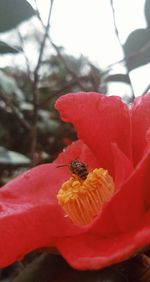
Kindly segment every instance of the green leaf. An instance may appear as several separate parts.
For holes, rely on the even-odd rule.
[[[17,152],[12,151],[8,150],[5,148],[1,146],[0,147],[0,165],[9,165],[13,166],[22,165],[29,165],[30,163],[30,159],[25,156],[24,155]]]
[[[104,80],[107,82],[120,82],[130,84],[130,82],[129,78],[127,74],[113,74],[115,75],[110,75]]]
[[[20,47],[16,46],[13,46],[2,41],[0,41],[0,53],[3,54],[11,53],[14,54],[18,53],[22,51]]]
[[[51,119],[50,114],[50,112],[45,110],[39,110],[39,116],[38,127],[41,132],[46,133],[46,132],[48,133],[55,134],[59,129],[59,122],[56,120]]]
[[[31,5],[26,1],[24,0],[0,0],[0,32],[6,32],[6,31],[14,28],[23,21],[24,21],[35,15],[35,12]]]
[[[150,31],[147,29],[139,29],[134,31],[128,36],[128,37],[124,46],[125,54],[126,56],[127,66],[130,71],[136,68],[146,64],[150,62]]]
[[[146,20],[149,27],[150,29],[150,1],[148,0],[146,0],[145,3],[145,8],[144,6]]]
[[[33,110],[33,104],[28,102],[22,102],[20,105],[20,109],[23,111],[32,112]]]
[[[18,87],[16,82],[15,79],[9,76],[2,71],[0,69],[0,88],[4,93],[8,95],[13,99],[15,96],[15,100],[18,102],[22,102],[24,99],[24,95],[20,88]]]

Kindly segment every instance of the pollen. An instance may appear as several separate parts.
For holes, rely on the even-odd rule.
[[[107,171],[102,168],[97,168],[90,172],[87,176],[85,180],[81,179],[78,175],[72,174],[72,176],[65,182],[63,184],[57,195],[58,202],[64,211],[75,224],[81,225],[85,225],[91,223],[96,216],[98,215],[102,208],[103,204],[111,198],[115,190],[114,182],[112,178]]]

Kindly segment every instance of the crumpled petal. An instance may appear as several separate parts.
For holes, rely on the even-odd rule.
[[[146,95],[136,98],[131,109],[132,122],[133,134],[133,156],[135,166],[138,162],[139,162],[142,157],[146,147],[147,143],[146,137],[148,130],[150,127],[150,93],[146,94]]]
[[[86,93],[81,91],[80,93],[68,94],[59,98],[56,103],[56,108],[61,114],[62,120],[72,122],[78,134],[79,139],[83,140],[83,142],[89,146],[89,147],[99,160],[101,167],[108,169],[111,175],[114,175],[113,170],[113,164],[111,148],[111,143],[116,143],[123,152],[130,160],[131,156],[131,129],[130,114],[127,105],[124,104],[119,97],[115,96],[107,97],[99,93],[91,92]]]

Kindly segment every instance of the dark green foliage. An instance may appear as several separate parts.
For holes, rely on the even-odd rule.
[[[16,46],[13,46],[2,41],[0,41],[0,52],[1,54],[5,54],[9,53],[14,54],[18,53],[22,51],[20,47]]]
[[[150,0],[145,0],[145,10],[144,8],[145,12],[145,15],[148,27],[149,29],[150,27]]]
[[[150,62],[150,30],[148,29],[140,29],[133,31],[128,37],[126,42],[124,46],[124,50],[125,50],[127,66],[130,71],[136,68],[146,64]]]
[[[16,277],[13,281],[14,282],[52,282],[50,281],[57,282],[126,282],[127,280],[122,274],[114,270],[110,269],[103,270],[99,271],[77,271],[71,268],[61,257],[57,255],[53,255],[43,254],[36,259],[31,263],[27,265],[21,273],[21,274]]]
[[[0,32],[6,32],[6,31],[14,28],[23,21],[24,21],[35,15],[35,11],[34,10],[28,2],[24,0],[0,0]]]
[[[149,282],[150,276],[150,259],[148,255],[141,255],[137,256],[119,264],[100,270],[92,271],[93,270],[87,271],[79,271],[74,269],[70,267],[60,255],[56,254],[52,254],[47,251],[42,251],[32,253],[26,256],[21,262],[17,262],[10,266],[2,270],[0,274],[0,281],[5,282],[55,282]]]
[[[5,148],[0,146],[0,165],[6,166],[8,165],[12,166],[29,165],[30,163],[30,159],[29,159],[23,155],[19,153],[5,149]]]
[[[126,61],[129,72],[130,71],[134,69],[149,63],[150,61],[150,1],[148,0],[146,0],[145,3],[145,9],[144,7],[145,12],[145,16],[147,23],[147,28],[143,29],[139,29],[135,30],[131,33],[129,35],[124,45],[124,49],[126,57]]]
[[[110,76],[106,77],[106,81],[109,82],[120,82],[130,84],[130,82],[129,78],[127,74],[115,74],[113,75],[108,75]]]

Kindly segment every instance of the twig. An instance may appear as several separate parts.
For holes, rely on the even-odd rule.
[[[127,63],[125,62],[133,58],[135,58],[149,49],[150,49],[150,40],[146,45],[142,47],[137,51],[133,52],[129,55],[120,60],[117,61],[109,65],[105,68],[104,73],[108,70],[115,66],[115,65],[123,63]]]
[[[38,60],[34,73],[34,78],[32,90],[33,100],[33,122],[31,138],[31,148],[30,155],[31,153],[32,166],[36,165],[35,164],[34,155],[35,155],[37,140],[37,130],[38,112],[38,84],[39,78],[38,73],[41,65],[42,59],[43,54],[46,41],[50,25],[50,21],[52,10],[54,0],[51,0],[51,2],[48,17],[47,24],[45,28],[45,31],[44,36],[42,41],[39,55]]]
[[[131,91],[132,95],[132,99],[133,101],[135,97],[133,88],[129,73],[129,70],[128,70],[126,58],[123,45],[122,44],[119,36],[119,32],[117,26],[115,17],[115,13],[114,4],[113,0],[110,0],[110,4],[112,9],[112,13],[114,25],[116,36],[121,47],[123,51],[124,55],[124,60],[127,71],[127,75],[130,82]]]
[[[119,42],[122,49],[123,49],[122,43],[119,36],[119,33],[116,22],[115,13],[114,3],[113,0],[110,0],[112,11],[113,20],[115,32],[116,34],[116,36]]]
[[[73,81],[73,80],[69,82],[60,89],[54,91],[50,91],[50,93],[47,98],[43,100],[40,104],[40,106],[42,106],[46,104],[51,98],[55,96],[56,97],[60,96],[64,91],[66,91],[75,85],[76,85],[76,81]]]
[[[65,67],[67,71],[68,71],[71,76],[76,82],[79,86],[81,90],[86,91],[86,89],[82,84],[80,78],[80,76],[79,78],[68,65],[61,53],[59,48],[52,40],[50,36],[49,35],[49,39],[51,44],[55,50],[59,59]]]
[[[79,86],[81,90],[86,91],[87,89],[83,86],[81,82],[80,77],[78,77],[74,71],[70,68],[61,53],[59,48],[52,40],[49,34],[47,36],[52,46],[56,52],[59,60],[60,60],[68,72],[71,76],[76,82]],[[43,28],[45,29],[46,28],[40,16],[40,15],[37,4],[36,0],[34,0],[36,8],[37,16],[39,19]]]
[[[150,89],[150,83],[146,88],[141,95],[142,96],[144,96]]]
[[[27,68],[28,76],[30,78],[31,71],[30,70],[30,65],[29,60],[25,52],[24,47],[24,41],[20,32],[19,29],[17,31],[18,37],[20,41],[21,46],[25,60]]]
[[[47,25],[43,27],[45,27],[45,33],[43,39],[43,41],[41,45],[40,52],[37,65],[35,69],[35,77],[38,73],[38,71],[40,67],[42,59],[44,49],[46,40],[47,36],[48,38],[48,33],[50,25],[50,21],[52,10],[53,5],[54,1],[55,0],[51,0],[51,3],[48,16]]]
[[[50,93],[47,98],[43,100],[39,105],[40,106],[42,106],[48,102],[51,98],[55,96],[55,98],[61,95],[61,94],[65,94],[62,92],[66,91],[72,87],[76,85],[76,81],[74,80],[72,80],[70,81],[64,85],[61,89],[50,91]],[[87,81],[89,77],[87,76],[81,76],[80,79],[82,81]]]

